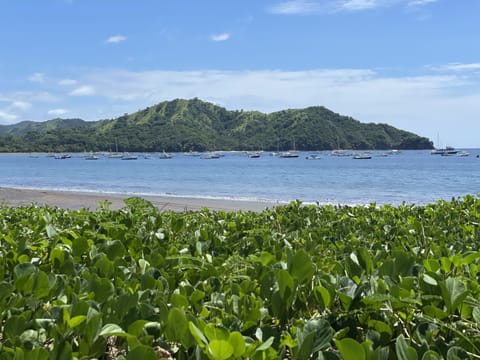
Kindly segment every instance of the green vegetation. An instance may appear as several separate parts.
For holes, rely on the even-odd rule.
[[[79,119],[62,120],[56,119],[41,123],[25,122],[16,125],[0,126],[0,152],[50,152],[115,151],[117,142],[119,151],[131,151],[146,152],[157,151],[253,150],[288,150],[294,148],[301,150],[362,149],[429,149],[434,148],[430,140],[385,124],[363,124],[353,118],[339,115],[323,107],[313,107],[297,110],[286,110],[269,114],[249,111],[228,111],[221,107],[197,99],[168,101],[116,119],[93,122],[86,122]]]
[[[125,209],[113,211],[104,203],[95,213],[85,210],[73,211],[44,207],[0,208],[0,359],[80,359],[103,358],[154,359],[170,354],[179,359],[380,359],[455,359],[478,358],[480,353],[480,200],[472,196],[423,206],[403,205],[396,207],[303,206],[298,202],[257,213],[245,212],[160,212],[147,201],[137,198],[127,199]]]

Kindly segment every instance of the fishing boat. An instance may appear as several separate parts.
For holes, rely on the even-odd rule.
[[[359,159],[363,160],[366,159],[370,159],[373,157],[368,153],[359,153],[361,154],[357,154],[353,156],[353,159]]]
[[[119,153],[118,150],[118,145],[117,138],[115,138],[115,151],[114,153],[110,152],[111,153],[107,156],[110,158],[122,158],[126,155],[125,154]]]
[[[71,158],[71,155],[69,154],[56,154],[55,156],[54,154],[54,159],[67,159]]]
[[[159,155],[159,158],[162,159],[170,159],[174,157],[170,154],[168,152],[167,154],[164,150],[163,153]]]
[[[90,154],[86,156],[85,155],[85,160],[98,160],[98,158],[95,154],[91,153],[93,154]]]
[[[135,155],[131,155],[127,153],[128,154],[124,154],[121,158],[123,160],[136,160],[139,158]]]
[[[260,152],[248,152],[247,155],[249,158],[260,158],[261,154],[260,156]]]
[[[201,156],[202,159],[218,159],[220,158],[220,154],[219,154],[215,152],[209,152],[211,153],[207,153]]]
[[[298,158],[299,156],[298,152],[294,150],[290,150],[290,151],[281,152],[278,156],[278,157],[283,158]]]
[[[450,146],[446,146],[445,148],[440,148],[431,150],[431,154],[434,155],[448,156],[453,155],[455,155],[460,151]]]
[[[330,156],[341,157],[349,157],[353,155],[351,151],[350,150],[336,149],[337,150],[333,150],[330,152]]]

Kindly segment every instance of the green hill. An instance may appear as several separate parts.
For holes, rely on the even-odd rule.
[[[0,126],[0,151],[16,152],[21,151],[101,151],[115,150],[117,145],[119,151],[144,151],[235,150],[285,150],[295,148],[299,150],[326,150],[338,148],[349,149],[430,149],[434,146],[429,139],[398,129],[386,124],[362,123],[350,117],[340,115],[320,106],[310,107],[303,109],[292,109],[266,114],[254,111],[229,111],[222,107],[198,99],[186,100],[179,99],[171,101],[166,101],[154,106],[110,120],[87,122],[80,119],[56,119],[40,123],[24,122],[14,125]]]
[[[21,135],[25,134],[29,132],[45,132],[49,130],[53,130],[61,128],[75,128],[89,126],[89,123],[81,119],[62,119],[58,118],[43,122],[25,121],[12,125],[8,125],[0,126],[0,135]]]

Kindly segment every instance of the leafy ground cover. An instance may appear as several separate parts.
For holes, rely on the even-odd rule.
[[[160,212],[144,199],[130,198],[122,210],[110,210],[105,202],[98,211],[73,211],[47,207],[0,208],[0,359],[85,359],[100,358],[155,359],[166,357],[182,359],[410,359],[480,359],[480,255],[479,246],[480,199],[468,196],[425,206],[372,206],[365,207],[303,206],[298,202],[257,213],[245,212]]]

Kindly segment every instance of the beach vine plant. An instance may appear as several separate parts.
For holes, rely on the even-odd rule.
[[[0,359],[157,359],[162,358],[223,360],[232,359],[449,359],[480,358],[480,200],[472,195],[422,206],[405,204],[398,206],[308,206],[295,202],[256,213],[211,211],[185,212],[160,211],[142,198],[129,198],[121,210],[111,210],[105,201],[96,211],[63,209],[43,206],[0,207]]]

